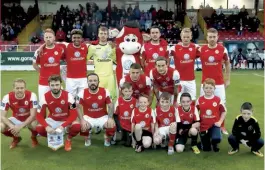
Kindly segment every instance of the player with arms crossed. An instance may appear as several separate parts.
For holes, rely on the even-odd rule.
[[[208,78],[214,79],[216,84],[216,88],[215,89],[214,94],[220,98],[224,104],[226,103],[226,99],[225,88],[227,88],[230,84],[230,62],[227,50],[223,45],[217,43],[218,39],[218,32],[215,28],[210,28],[207,32],[207,39],[208,43],[207,45],[203,45],[200,49],[200,57],[202,65],[202,83]],[[224,122],[221,127],[222,133],[228,135],[228,133],[224,126]],[[222,68],[223,64],[223,60],[225,64],[225,76],[223,76],[223,70]],[[201,85],[201,96],[205,95],[204,94],[203,85]],[[225,77],[225,82],[224,80]]]
[[[81,131],[80,135],[85,137],[85,146],[90,146],[91,144],[91,140],[89,132],[89,130],[95,127],[102,129],[105,129],[105,133],[104,138],[105,138],[104,145],[108,147],[109,146],[111,145],[110,142],[111,137],[113,137],[115,133],[116,129],[115,123],[113,117],[114,108],[111,99],[109,91],[104,88],[100,87],[99,86],[99,78],[97,74],[95,73],[90,73],[87,77],[88,84],[88,88],[85,89],[78,94],[78,102],[77,100],[79,110],[78,115],[79,118],[81,122]],[[83,113],[82,115],[81,106],[83,107]]]
[[[152,26],[150,29],[150,31],[151,41],[144,44],[141,50],[141,64],[145,74],[149,76],[150,71],[154,68],[155,68],[155,60],[160,56],[161,56],[167,59],[167,61],[168,65],[170,61],[169,56],[169,50],[167,46],[167,43],[161,42],[160,37],[161,35],[160,30],[158,26]]]
[[[138,99],[140,95],[144,95],[149,96],[149,101],[153,100],[152,99],[152,87],[150,78],[145,75],[146,74],[141,74],[141,67],[139,64],[135,63],[133,63],[130,67],[130,69],[129,74],[124,77],[120,80],[120,87],[122,87],[125,82],[128,82],[132,84],[133,94],[132,94],[134,98]]]
[[[48,83],[48,78],[52,75],[54,74],[59,75],[60,73],[60,62],[63,57],[64,53],[64,49],[58,44],[55,44],[55,35],[53,30],[48,28],[44,32],[44,38],[45,44],[38,49],[35,53],[33,59],[33,67],[38,73],[39,71],[39,81],[38,90],[39,100],[41,100],[41,98],[40,97],[50,90]]]
[[[58,75],[51,75],[48,80],[49,86],[51,90],[46,93],[41,97],[40,106],[36,118],[40,124],[36,128],[37,132],[43,137],[47,137],[47,133],[51,134],[64,132],[65,128],[69,128],[69,133],[65,142],[65,150],[70,152],[71,148],[71,139],[77,135],[80,131],[81,125],[76,121],[77,115],[77,111],[75,101],[72,95],[66,91],[61,89],[62,83],[62,78]],[[46,108],[49,112],[48,118],[45,119],[46,115]]]
[[[154,92],[157,99],[158,100],[161,93],[163,92],[167,92],[171,94],[171,103],[176,104],[177,106],[178,90],[179,80],[180,76],[178,71],[170,67],[168,67],[167,59],[166,59],[163,57],[158,57],[156,60],[155,65],[156,63],[156,68],[155,68],[150,71],[150,78],[153,84],[154,88]]]
[[[205,151],[210,151],[213,149],[214,152],[219,152],[218,144],[221,142],[221,131],[220,127],[224,120],[226,115],[226,110],[225,106],[222,101],[219,97],[214,95],[215,87],[215,83],[214,79],[206,78],[203,84],[204,96],[199,97],[199,98],[196,103],[196,106],[200,113],[200,130],[201,146],[204,152]]]
[[[36,113],[38,105],[37,98],[36,94],[30,91],[26,90],[26,82],[22,79],[16,79],[13,83],[13,91],[4,96],[1,102],[1,133],[5,135],[5,136],[12,137],[13,139],[12,144],[11,142],[10,149],[11,149],[15,148],[22,138],[20,136],[20,132],[24,127],[28,127],[32,134],[31,137],[32,143],[32,147],[34,147],[39,144],[38,143],[36,136],[37,136],[37,132],[35,130],[37,122],[33,120],[35,120]],[[9,109],[9,107],[12,111],[12,117],[7,118],[7,112]]]
[[[98,32],[99,44],[95,45],[90,45],[89,48],[88,56],[88,60],[93,59],[95,68],[95,73],[99,76],[100,82],[99,86],[108,89],[113,99],[116,99],[117,96],[116,91],[116,83],[113,70],[113,63],[116,59],[116,52],[114,48],[109,44],[107,40],[108,36],[108,30],[106,27],[100,26]]]
[[[179,71],[180,77],[180,82],[181,90],[180,94],[185,92],[190,93],[193,101],[193,103],[191,104],[195,105],[196,95],[196,86],[194,70],[194,64],[197,57],[199,57],[199,46],[193,43],[191,43],[192,35],[190,28],[184,28],[181,32],[181,38],[182,42],[181,44],[177,44],[172,48],[171,52],[173,56],[174,60],[175,68]]]
[[[200,124],[200,120],[197,108],[193,105],[192,104],[192,99],[190,94],[185,92],[181,94],[180,101],[181,107],[180,105],[177,109],[178,113],[181,122],[178,125],[178,137],[176,141],[176,151],[179,152],[183,152],[185,148],[185,145],[189,137],[191,138],[191,148],[195,154],[199,154],[200,152],[197,146],[197,139],[199,131]]]
[[[136,99],[133,97],[132,96],[133,93],[132,84],[128,82],[126,82],[120,87],[121,89],[122,96],[120,96],[117,100],[115,104],[115,108],[114,117],[117,127],[118,131],[121,131],[121,137],[122,135],[121,141],[125,144],[123,145],[128,147],[132,145],[131,126],[131,117],[133,109],[136,107]]]
[[[132,125],[131,129],[133,133],[132,135],[133,135],[134,140],[136,140],[136,144],[135,151],[138,152],[142,152],[144,148],[149,148],[152,144],[152,139],[154,132],[154,126],[156,122],[156,120],[155,115],[153,111],[149,106],[148,108],[149,103],[148,101],[148,97],[144,96],[140,96],[139,99],[139,108],[135,108],[133,111],[131,118],[131,123],[132,121],[131,127]]]
[[[168,148],[168,155],[170,155],[174,154],[174,145],[176,137],[177,122],[180,122],[180,119],[174,106],[171,105],[171,96],[168,92],[163,92],[160,96],[159,101],[159,105],[155,110],[156,120],[154,138],[154,144],[156,145],[160,145],[160,143],[162,147],[162,140],[166,141],[167,137],[169,137]]]

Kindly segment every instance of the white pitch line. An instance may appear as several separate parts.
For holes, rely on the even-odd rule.
[[[252,74],[259,77],[263,77],[264,79],[264,75],[256,74],[258,73],[254,73]]]

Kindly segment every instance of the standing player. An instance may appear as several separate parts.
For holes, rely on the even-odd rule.
[[[119,130],[117,131],[121,131],[122,135],[122,139],[121,139],[124,143],[125,146],[131,146],[132,142],[131,131],[131,117],[133,109],[136,107],[136,99],[133,97],[132,96],[133,93],[132,84],[126,82],[121,86],[121,90],[122,96],[120,96],[117,100],[115,104],[115,108],[114,117],[116,124]]]
[[[191,104],[195,105],[196,95],[196,86],[194,70],[194,66],[195,60],[199,55],[199,46],[193,43],[191,43],[192,35],[190,28],[184,28],[181,32],[181,36],[182,44],[178,44],[174,46],[173,47],[171,51],[173,55],[174,59],[175,69],[179,70],[180,78],[181,92],[179,93],[183,93],[185,92],[190,93],[193,101],[193,103]]]
[[[69,128],[69,133],[65,142],[65,150],[70,152],[71,148],[71,139],[77,135],[80,131],[80,126],[79,122],[75,121],[77,117],[77,113],[75,101],[72,95],[66,91],[61,90],[62,82],[62,78],[58,75],[53,75],[49,77],[48,81],[51,91],[49,91],[42,96],[40,102],[40,108],[36,117],[36,118],[40,124],[36,128],[37,132],[42,136],[47,137],[47,133],[52,134],[60,131],[64,132],[65,128]],[[48,118],[45,119],[46,115],[46,108],[49,112]]]
[[[128,82],[132,84],[133,93],[133,97],[137,99],[138,99],[140,95],[144,95],[149,96],[149,101],[153,100],[152,99],[152,87],[150,78],[145,75],[146,74],[141,74],[141,67],[139,64],[135,63],[133,63],[130,67],[130,69],[129,74],[124,77],[120,80],[120,82],[119,86],[122,87],[125,82]]]
[[[11,149],[15,148],[22,138],[20,136],[20,131],[25,127],[27,127],[31,132],[32,147],[34,147],[39,144],[36,137],[37,133],[35,130],[36,123],[35,118],[38,105],[37,98],[36,94],[27,90],[26,89],[26,82],[22,79],[16,79],[13,84],[13,91],[4,96],[2,101],[1,102],[1,133],[5,135],[5,136],[12,137],[13,139],[12,144],[11,142],[10,149]],[[12,111],[12,117],[7,118],[7,112],[9,109],[9,107]]]
[[[168,43],[164,43],[160,42],[160,37],[161,35],[159,27],[155,26],[152,26],[150,30],[151,40],[151,41],[144,44],[141,50],[141,62],[142,68],[143,68],[146,75],[149,75],[151,69],[155,68],[155,61],[159,56],[164,57],[167,59],[167,63],[169,63],[170,62],[168,49],[167,44]]]
[[[170,67],[168,67],[168,60],[163,57],[158,57],[155,62],[156,66],[156,68],[152,69],[150,72],[150,78],[154,86],[154,90],[157,100],[158,100],[161,93],[163,92],[167,92],[171,94],[171,101],[173,104],[177,104],[178,91],[179,79],[180,78],[179,73],[178,71]]]
[[[114,48],[107,42],[108,34],[108,29],[105,27],[101,26],[98,33],[99,43],[98,45],[90,45],[89,48],[88,56],[88,60],[93,58],[95,67],[95,72],[99,77],[100,81],[98,86],[108,89],[113,99],[116,99],[117,96],[116,91],[116,84],[113,69],[113,63],[116,59],[116,53]]]
[[[163,92],[160,96],[159,100],[160,104],[155,110],[156,120],[154,138],[154,144],[157,145],[161,145],[163,140],[166,141],[166,138],[169,137],[168,148],[168,155],[172,155],[174,152],[174,147],[173,147],[175,142],[177,130],[177,122],[180,122],[180,119],[174,106],[171,105],[171,96],[168,92]]]
[[[113,115],[114,109],[111,99],[109,91],[104,88],[100,87],[99,86],[99,78],[97,74],[95,73],[91,73],[87,76],[88,84],[88,88],[85,89],[78,94],[78,99],[79,107],[81,106],[82,104],[84,116],[83,113],[82,115],[81,108],[79,109],[78,116],[81,121],[81,135],[86,137],[85,138],[85,146],[90,146],[91,144],[91,139],[89,135],[89,130],[95,127],[102,129],[105,129],[105,137],[104,135],[105,140],[104,145],[108,147],[109,145],[110,147],[110,140],[114,135],[116,130],[115,123],[113,119]]]
[[[209,151],[214,150],[214,152],[219,152],[218,144],[221,142],[221,131],[220,127],[224,120],[226,115],[226,109],[221,99],[218,97],[214,95],[215,87],[215,81],[212,79],[208,78],[204,81],[203,88],[204,92],[204,96],[199,97],[197,101],[196,106],[200,113],[200,132],[201,144],[203,151]]]
[[[208,78],[214,79],[216,84],[216,88],[214,92],[214,94],[220,98],[224,104],[226,103],[226,99],[225,88],[227,88],[230,84],[230,63],[228,54],[227,50],[223,45],[219,44],[217,44],[218,38],[218,32],[215,28],[210,28],[207,32],[207,38],[208,44],[201,47],[200,50],[200,57],[202,65],[202,83]],[[227,130],[225,128],[223,122],[221,130],[223,134],[228,134]],[[223,76],[223,71],[222,66],[223,60],[225,64],[225,76]],[[201,96],[205,95],[204,94],[203,85],[201,85]]]
[[[138,152],[142,152],[144,148],[149,148],[152,144],[152,139],[154,132],[154,125],[156,122],[155,114],[154,114],[153,110],[149,107],[147,106],[149,105],[148,98],[145,96],[140,96],[139,99],[139,108],[136,108],[134,109],[131,117],[132,127],[131,129],[133,133],[133,137],[136,141],[136,146],[135,151]]]
[[[200,152],[197,146],[197,138],[200,126],[200,120],[197,108],[193,105],[192,106],[192,102],[191,95],[188,93],[182,93],[180,99],[181,106],[178,107],[177,110],[180,117],[181,122],[178,126],[178,138],[176,142],[176,151],[179,152],[183,152],[185,147],[185,145],[189,137],[191,138],[191,148],[195,154],[199,154]]]
[[[36,51],[33,58],[33,67],[38,73],[39,71],[39,83],[38,90],[39,100],[41,100],[41,98],[40,97],[50,90],[48,83],[48,79],[52,74],[60,75],[60,62],[63,57],[64,51],[62,47],[58,44],[55,44],[55,37],[54,33],[52,29],[46,29],[44,32],[44,38],[45,44]],[[42,49],[41,51],[40,53],[40,49]]]

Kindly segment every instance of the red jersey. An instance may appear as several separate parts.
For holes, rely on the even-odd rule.
[[[131,80],[131,79],[130,75],[127,75],[120,80],[120,82],[119,86],[122,87],[124,83],[124,82],[128,82],[132,84],[133,94],[131,95],[137,99],[139,98],[140,94],[144,94],[149,96],[150,93],[152,88],[151,82],[150,78],[146,76],[143,74],[141,74],[139,79],[136,81]]]
[[[86,115],[92,118],[99,118],[103,116],[107,115],[107,110],[106,105],[111,103],[111,99],[109,91],[104,88],[99,87],[97,92],[95,93],[90,93],[88,88],[85,89],[78,94],[78,101],[83,107],[83,111],[84,115]]]
[[[49,126],[48,125],[44,119],[45,116],[46,118],[46,109],[48,109],[49,113],[48,117],[56,121],[66,121],[61,125],[64,127],[72,123],[77,117],[77,112],[74,98],[71,94],[64,90],[61,90],[61,95],[57,98],[53,96],[51,91],[46,92],[42,98],[41,96],[40,107],[38,113],[36,117],[40,124],[41,124],[45,127]]]
[[[75,47],[73,43],[69,43],[67,46],[65,56],[65,60],[67,64],[67,78],[86,78],[87,72],[87,65],[86,61],[88,50],[87,45],[83,43],[82,42],[81,47]]]
[[[150,78],[154,85],[155,87],[156,85],[160,92],[167,92],[171,94],[174,94],[174,86],[179,84],[179,80],[180,76],[178,71],[170,67],[168,67],[168,69],[165,75],[160,75],[162,74],[158,73],[157,69],[155,68],[150,71]]]
[[[160,56],[164,57],[168,59],[168,50],[167,45],[163,45],[159,44],[160,45],[154,45],[150,42],[144,44],[141,50],[141,55],[145,62],[145,66],[144,71],[146,75],[149,75],[151,69],[155,68],[155,60]]]
[[[177,109],[181,122],[182,126],[182,128],[186,129],[185,128],[185,127],[190,128],[193,123],[200,121],[200,119],[197,108],[195,106],[191,106],[189,110],[190,111],[184,111],[182,107],[183,106],[179,106]]]
[[[136,99],[132,97],[130,100],[126,100],[122,97],[119,97],[116,102],[114,111],[115,110],[114,114],[118,115],[118,118],[121,126],[124,130],[131,131],[131,117],[133,109],[136,107]]]
[[[198,57],[199,57],[199,46],[193,43],[192,42],[189,46],[185,47],[179,44],[175,45],[172,49],[172,53],[173,53],[175,67],[179,72],[180,76],[180,80],[185,81],[191,81],[195,79],[194,68],[195,59]]]
[[[200,112],[200,132],[205,131],[212,127],[214,124],[214,123],[218,122],[222,113],[226,111],[226,109],[220,98],[216,96],[212,96],[211,98],[206,98],[205,96],[201,96],[197,101],[196,106]]]
[[[55,44],[55,47],[51,49],[44,47],[42,52],[41,52],[39,56],[37,50],[34,55],[33,62],[34,62],[40,65],[40,66],[39,85],[49,86],[48,85],[48,78],[52,75],[57,74],[55,75],[60,75],[60,61],[63,59],[64,51],[61,45]]]
[[[223,61],[227,61],[229,59],[227,50],[223,45],[219,44],[216,44],[218,45],[214,48],[209,48],[208,45],[205,45],[201,47],[200,52],[200,57],[202,65],[202,83],[204,82],[206,78],[211,78],[215,80],[216,85],[220,85],[224,84],[223,75],[222,65]]]
[[[170,106],[170,107],[168,111],[162,111],[162,110],[160,106],[159,106],[155,109],[156,121],[157,123],[159,128],[161,127],[170,126],[170,124],[176,122],[180,122],[180,119],[178,114],[177,111],[174,106]]]
[[[151,123],[156,123],[155,115],[153,111],[149,106],[146,110],[147,111],[142,112],[138,109],[140,108],[135,108],[132,113],[131,120],[132,123],[136,124],[140,124],[144,129],[149,131],[152,132],[151,127]]]
[[[35,108],[37,109],[38,107],[37,97],[35,93],[25,90],[25,97],[24,95],[23,99],[17,99],[14,92],[11,92],[4,96],[1,102],[1,110],[4,111],[8,111],[9,109],[9,107],[12,111],[12,116],[19,120],[23,122],[24,121],[30,116],[30,109]]]

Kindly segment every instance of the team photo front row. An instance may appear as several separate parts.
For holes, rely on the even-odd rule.
[[[38,102],[36,94],[26,89],[26,82],[22,79],[16,79],[13,83],[13,91],[4,96],[1,102],[1,131],[3,135],[13,138],[9,148],[12,149],[16,147],[22,139],[20,133],[22,129],[27,128],[31,131],[32,148],[38,145],[37,136],[47,137],[48,146],[55,150],[63,146],[67,152],[72,150],[72,138],[78,135],[84,136],[85,146],[89,146],[92,144],[91,135],[91,129],[95,128],[105,131],[104,138],[104,146],[108,147],[116,143],[116,137],[121,136],[121,142],[124,146],[133,147],[136,152],[141,152],[148,148],[152,148],[160,147],[168,149],[168,154],[171,155],[175,152],[183,152],[189,137],[191,141],[191,149],[195,154],[199,154],[201,150],[219,152],[218,144],[222,141],[221,126],[226,116],[226,107],[220,98],[214,95],[216,86],[214,79],[206,78],[203,83],[202,87],[204,94],[198,98],[195,103],[190,93],[185,93],[178,94],[176,88],[179,83],[178,79],[179,75],[172,70],[166,70],[173,77],[172,81],[168,81],[167,87],[172,87],[169,89],[163,88],[163,84],[159,87],[152,88],[151,82],[159,86],[159,81],[162,77],[151,75],[158,71],[159,73],[159,67],[165,67],[162,62],[158,63],[158,69],[153,69],[150,74],[150,80],[146,80],[150,86],[144,91],[135,94],[135,86],[128,81],[122,79],[120,83],[120,95],[114,104],[111,96],[108,90],[99,86],[99,76],[95,73],[91,73],[87,75],[87,88],[79,92],[77,96],[73,96],[68,92],[62,89],[62,79],[60,75],[53,75],[49,77],[48,82],[50,90],[42,96]],[[239,145],[242,144],[250,148],[252,153],[260,157],[264,156],[259,150],[263,147],[264,143],[257,120],[253,116],[253,107],[251,103],[245,101],[240,108],[241,114],[235,118],[232,130],[228,140],[231,147],[228,154],[232,155],[239,151]],[[153,99],[153,92],[157,99],[156,106],[153,110],[151,106]],[[13,116],[8,118],[7,113],[10,108]],[[130,67],[137,71],[138,66],[133,65]],[[200,142],[196,141],[199,135]],[[50,112],[47,116],[47,110]]]

